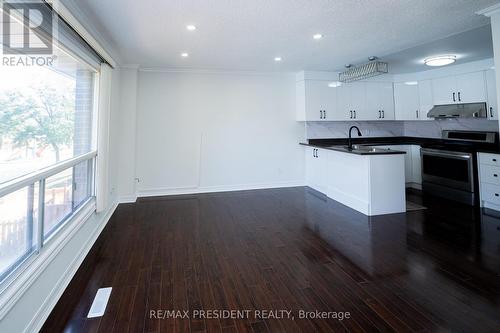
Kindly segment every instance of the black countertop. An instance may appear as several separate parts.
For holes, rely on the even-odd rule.
[[[371,145],[419,145],[424,147],[441,146],[450,145],[448,146],[453,146],[454,150],[460,150],[460,148],[470,151],[492,153],[500,153],[500,145],[488,143],[475,143],[473,144],[460,142],[460,141],[435,138],[413,137],[400,136],[398,137],[358,137],[352,138],[352,144]],[[349,143],[347,138],[333,138],[331,139],[309,139],[307,143],[299,143],[302,145],[311,146],[324,149],[340,150],[336,147],[331,146],[345,146]],[[438,147],[444,150],[447,148]],[[393,151],[389,153],[396,153]]]
[[[350,150],[347,148],[347,144],[320,145],[316,144],[304,143],[300,143],[301,145],[310,146],[318,148],[341,152],[350,154],[361,155],[391,155],[406,154],[406,152],[397,150],[392,150],[380,148],[373,147],[373,149],[366,148],[364,149],[354,149]]]

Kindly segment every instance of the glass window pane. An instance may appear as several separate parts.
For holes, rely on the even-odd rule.
[[[93,182],[89,168],[93,167],[90,161],[84,161],[73,167],[46,179],[45,190],[44,231],[44,239],[47,239],[71,214],[90,198]]]
[[[48,238],[53,231],[72,213],[73,199],[72,201],[73,189],[73,169],[71,168],[46,179],[45,188],[44,226],[44,239]]]
[[[38,210],[38,183],[12,193],[0,198],[0,281],[14,268],[31,253],[34,251],[36,236],[36,230]]]
[[[73,192],[73,206],[75,210],[90,197],[93,183],[92,176],[89,172],[89,167],[92,168],[92,161],[84,161],[74,167],[73,174]]]
[[[0,62],[0,133],[0,184],[23,175],[88,152],[92,150],[92,135],[95,73],[87,67],[61,51],[54,49],[56,59],[51,66],[6,66]]]

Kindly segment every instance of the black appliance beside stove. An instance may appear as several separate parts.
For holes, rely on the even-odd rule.
[[[424,192],[454,200],[470,205],[475,205],[479,203],[477,152],[490,149],[498,149],[498,133],[494,132],[462,131],[452,131],[446,130],[442,132],[442,141],[438,143],[423,144],[421,150],[422,172],[422,188]]]

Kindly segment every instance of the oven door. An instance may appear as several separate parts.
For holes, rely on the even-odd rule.
[[[422,168],[422,180],[428,182],[470,192],[474,192],[473,161],[473,155],[468,153],[422,148],[421,150]]]

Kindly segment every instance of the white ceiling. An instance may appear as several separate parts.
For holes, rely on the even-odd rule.
[[[426,66],[422,60],[433,56],[447,54],[453,54],[457,56],[456,64],[485,59],[493,57],[493,48],[491,30],[490,24],[484,26],[421,45],[382,57],[383,60],[389,62],[389,69],[391,73],[409,73],[433,69],[436,68]]]
[[[388,55],[398,72],[410,71],[407,66],[419,66],[412,62],[427,53],[444,51],[442,43],[429,43],[434,41],[489,24],[489,19],[475,14],[479,10],[498,2],[498,0],[320,0],[136,0],[63,0],[77,6],[90,22],[93,29],[98,30],[116,52],[121,64],[137,64],[143,67],[255,71],[341,70],[346,63],[363,63],[371,55],[382,57]],[[446,39],[446,51],[470,56],[476,60],[487,55],[491,56],[491,37],[484,37],[485,29],[477,29],[476,34]],[[198,29],[194,32],[186,31],[185,24],[195,24]],[[325,37],[319,41],[311,39],[314,33],[322,33]],[[274,56],[281,56],[284,60],[278,64],[274,62]],[[190,56],[186,59],[180,56],[180,52],[188,52]],[[413,50],[402,52],[400,51],[421,45]],[[460,61],[471,60],[467,56]]]

